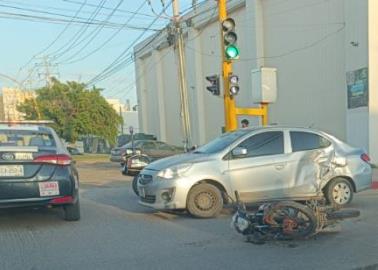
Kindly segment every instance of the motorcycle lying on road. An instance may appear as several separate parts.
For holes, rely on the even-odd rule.
[[[231,225],[239,233],[247,237],[247,241],[258,244],[263,243],[267,240],[287,240],[304,239],[314,235],[322,231],[327,227],[334,225],[340,220],[356,217],[360,216],[360,211],[355,209],[337,209],[334,207],[326,204],[324,199],[313,199],[301,203],[294,201],[280,201],[261,204],[256,212],[248,212],[244,203],[240,201],[237,190],[235,193],[237,208],[236,212],[233,217]]]

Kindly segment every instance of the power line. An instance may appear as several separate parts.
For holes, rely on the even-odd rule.
[[[119,56],[109,65],[96,76],[90,80],[89,80],[87,84],[92,84],[108,77],[113,73],[119,71],[119,68],[122,68],[125,62],[125,59],[122,59],[133,46],[142,38],[147,31],[143,31]],[[163,29],[153,37],[150,42],[149,42],[144,46],[147,46],[157,37],[159,33],[160,33],[165,29]],[[156,17],[149,25],[149,27],[153,27],[152,26],[159,18],[160,17]],[[162,10],[161,13],[162,14],[165,10]],[[171,0],[170,3],[172,2]]]
[[[143,7],[145,3],[145,1],[142,2],[142,3],[137,9],[125,23],[123,26],[125,26],[120,28],[115,32],[115,33],[106,40],[98,47],[85,55],[82,57],[72,61],[66,62],[66,64],[70,64],[78,62],[85,59],[91,55],[92,55],[101,49],[107,44],[115,37],[119,34],[122,29],[128,25],[128,24],[133,18]]]
[[[72,23],[77,17],[78,15],[81,11],[85,4],[87,0],[85,0],[83,3],[83,5],[81,5],[75,14],[70,21],[64,28],[56,37],[50,44],[40,51],[33,56],[32,57],[29,61],[29,62],[24,65],[27,66],[36,56],[41,54],[45,51],[47,51],[50,47],[56,43],[58,39],[62,36]]]
[[[76,13],[77,9],[71,9],[59,7],[55,7],[43,5],[33,4],[21,2],[5,0],[0,0],[0,2],[8,3],[25,7],[38,7],[43,9],[44,10],[53,10],[69,12]],[[133,14],[133,12],[129,12],[137,18],[145,20],[146,16],[142,14]],[[125,14],[115,14],[113,17],[120,17],[125,18]],[[81,13],[85,14],[92,13],[92,11],[82,10]],[[103,13],[99,13],[99,15],[103,16],[107,16],[109,14]],[[80,6],[85,3],[79,2],[81,3],[78,3]],[[84,6],[88,6],[86,3]],[[117,9],[117,13],[120,11],[118,10]],[[150,16],[148,17],[152,17],[154,16]]]
[[[24,14],[21,13],[3,12],[0,11],[0,18],[3,19],[9,19],[26,21],[33,22],[44,22],[54,24],[65,24],[70,22],[72,20],[57,18],[49,17],[32,15]],[[114,23],[104,23],[96,21],[92,22],[83,21],[79,20],[75,20],[71,23],[77,25],[87,25],[92,26],[105,25],[105,28],[116,29],[123,27],[123,25],[122,24]],[[141,30],[160,31],[160,29],[154,28],[149,28],[141,26],[133,25],[129,25],[125,28],[136,30]]]
[[[142,13],[139,12],[135,14],[137,15],[144,16],[146,17],[155,18],[155,16],[150,14]],[[130,14],[134,14],[136,13],[135,12],[127,10],[122,9],[118,9],[118,12],[121,12]],[[62,0],[62,1],[71,3],[76,4],[81,4],[81,2],[72,0]],[[103,9],[106,10],[112,10],[112,8],[104,6]],[[87,3],[86,6],[89,6],[94,7],[97,5]]]
[[[315,46],[326,40],[331,37],[344,30],[346,26],[344,22],[344,25],[335,31],[327,34],[323,37],[309,44],[299,48],[293,49],[287,52],[281,54],[270,56],[266,56],[254,58],[241,58],[237,60],[239,61],[250,61],[264,59],[270,59],[279,58],[291,55],[301,51],[306,50]],[[189,46],[185,46],[189,49],[194,51],[199,54],[207,56],[220,58],[222,57],[221,55],[211,54],[204,53],[199,51],[192,47]]]
[[[70,56],[66,59],[61,62],[65,62],[69,61],[76,56],[82,52],[98,35],[102,30],[105,27],[101,26],[99,26],[93,31],[92,31],[88,37],[91,35],[93,36],[88,39],[88,40],[77,52]],[[116,11],[121,5],[124,1],[125,0],[120,0],[116,6],[114,8],[112,12],[108,15],[104,21],[105,22],[106,22],[110,19]],[[82,41],[83,41],[86,39],[84,38]],[[119,32],[122,28],[118,31]],[[81,43],[80,41],[79,43]]]
[[[87,31],[89,26],[87,25],[83,25],[80,30],[78,30],[72,39],[59,48],[59,49],[52,53],[56,58],[58,58],[63,55],[71,49],[77,44],[81,37]],[[87,20],[87,22],[92,22],[96,17],[107,0],[101,0],[100,4],[99,4]],[[65,49],[63,48],[68,47]],[[71,44],[71,45],[68,44],[72,43]]]

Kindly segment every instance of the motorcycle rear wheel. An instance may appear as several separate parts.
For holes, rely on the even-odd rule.
[[[272,205],[268,215],[271,215],[278,226],[282,227],[282,236],[288,239],[296,239],[308,237],[312,235],[316,232],[317,224],[317,219],[314,214],[313,210],[307,206],[293,201],[282,201]],[[284,230],[284,224],[285,220],[290,220],[297,224],[289,230]]]

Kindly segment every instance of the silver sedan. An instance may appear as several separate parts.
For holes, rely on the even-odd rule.
[[[151,163],[140,174],[138,181],[138,189],[141,204],[161,210],[166,209],[186,209],[193,215],[199,217],[212,217],[217,215],[230,198],[234,198],[234,192],[238,190],[241,200],[247,202],[253,202],[280,199],[305,200],[315,197],[325,197],[329,203],[337,205],[344,205],[352,201],[353,193],[367,189],[371,186],[372,178],[372,171],[368,155],[361,149],[355,148],[324,132],[312,129],[281,127],[275,126],[240,130],[224,134],[193,152],[167,158]]]

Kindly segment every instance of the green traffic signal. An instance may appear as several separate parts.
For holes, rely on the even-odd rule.
[[[225,54],[227,59],[238,59],[239,57],[239,50],[235,45],[231,44],[226,47]]]

